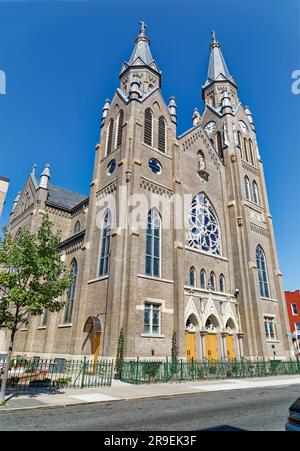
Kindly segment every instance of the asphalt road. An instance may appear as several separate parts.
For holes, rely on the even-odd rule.
[[[288,408],[295,399],[300,396],[300,385],[282,387],[241,390],[181,395],[171,397],[109,402],[82,406],[30,411],[15,413],[0,413],[0,431],[41,431],[45,430],[92,431],[194,431],[209,428],[217,428],[222,425],[228,425],[252,431],[282,431],[287,417]]]

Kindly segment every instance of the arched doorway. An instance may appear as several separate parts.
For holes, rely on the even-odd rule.
[[[196,338],[198,327],[198,322],[195,316],[196,315],[191,314],[186,322],[185,335],[185,341],[186,353],[187,361],[189,362],[193,360],[196,360],[197,356]]]
[[[235,325],[232,319],[231,318],[227,321],[226,325],[226,329],[228,336],[227,334],[226,338],[227,358],[230,360],[234,360],[235,358],[234,338]]]
[[[90,340],[91,346],[91,356],[94,362],[95,363],[96,363],[100,353],[100,340],[102,328],[101,326],[101,322],[98,316],[90,316],[86,321],[85,325],[84,326],[84,332],[88,333],[87,337],[86,338],[85,343],[89,340]]]
[[[218,360],[219,356],[218,347],[218,338],[219,324],[217,318],[213,315],[211,315],[207,320],[205,325],[206,331],[207,329],[206,342],[206,358],[210,361],[214,361]]]

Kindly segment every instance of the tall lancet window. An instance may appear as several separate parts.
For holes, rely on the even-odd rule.
[[[124,112],[122,109],[119,113],[117,123],[117,127],[116,144],[116,148],[120,146],[121,146],[122,142],[122,136],[124,117]]]
[[[106,155],[110,154],[112,150],[112,146],[113,134],[114,122],[112,118],[109,123],[107,132],[106,147]]]
[[[238,144],[240,148],[240,152],[241,158],[243,158],[243,154],[242,143],[242,138],[241,133],[239,130],[237,134],[238,136]]]
[[[204,269],[202,269],[200,273],[200,288],[202,289],[206,289],[206,273]]]
[[[248,149],[248,145],[247,140],[248,139],[244,138],[244,148],[245,158],[247,162],[249,162]]]
[[[67,296],[65,309],[64,320],[64,324],[68,324],[72,322],[72,318],[74,302],[76,288],[77,278],[78,268],[77,261],[74,259],[71,266],[71,279],[70,284],[67,291]]]
[[[253,181],[253,198],[254,204],[255,202],[258,206],[259,205],[259,201],[258,186],[256,182],[257,181]]]
[[[216,290],[216,280],[215,273],[213,272],[210,273],[209,285],[210,289],[214,291]]]
[[[158,126],[158,149],[163,152],[166,152],[166,124],[165,120],[163,116],[161,116],[159,117]]]
[[[144,143],[150,146],[154,145],[153,144],[153,135],[152,137],[153,131],[153,116],[152,112],[150,108],[147,108],[145,111],[144,122]]]
[[[191,267],[189,273],[189,286],[191,287],[195,287],[196,273],[196,271],[194,267]]]
[[[217,146],[219,156],[223,161],[224,157],[223,148],[222,137],[221,132],[218,131],[216,134]]]
[[[207,196],[202,192],[193,198],[189,214],[189,229],[188,242],[190,246],[204,252],[215,255],[221,255],[221,242],[219,222],[213,206]]]
[[[260,293],[261,297],[268,298],[270,297],[270,292],[269,288],[268,275],[266,260],[264,252],[261,246],[259,245],[258,244],[256,251],[256,260],[258,272],[259,283]]]
[[[149,211],[147,220],[146,243],[146,275],[157,277],[160,277],[160,264],[161,242],[160,244],[161,236],[161,219],[158,211],[154,208]]]
[[[101,246],[101,250],[99,268],[99,276],[104,276],[108,274],[109,270],[110,246],[111,248],[111,212],[108,210],[105,215],[103,225],[102,237]]]
[[[249,144],[250,160],[252,165],[254,165],[254,161],[253,148],[252,142],[249,138]]]
[[[251,199],[250,182],[248,177],[246,175],[244,179],[245,191],[245,195],[247,200],[251,200]]]

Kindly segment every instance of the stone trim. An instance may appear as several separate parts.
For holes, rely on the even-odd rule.
[[[151,338],[151,339],[155,338],[164,339],[165,337],[165,335],[163,334],[146,334],[142,333],[141,336],[143,338]]]
[[[96,201],[98,201],[103,198],[111,194],[117,190],[117,179],[114,179],[114,180],[105,186],[100,190],[96,193]]]
[[[242,160],[242,165],[243,169],[244,169],[252,174],[256,176],[259,176],[259,172],[258,169],[257,169],[253,166],[246,162],[247,161]]]
[[[142,274],[137,274],[137,277],[140,278],[156,281],[165,283],[174,284],[174,282],[173,280],[160,278],[146,275]]]
[[[142,176],[141,178],[140,187],[144,189],[160,196],[169,198],[173,195],[173,191],[169,188],[165,186],[155,182],[147,178]]]
[[[268,229],[266,229],[262,227],[257,225],[257,224],[250,222],[250,230],[254,232],[259,234],[260,235],[267,237],[269,237],[269,233]]]
[[[184,248],[185,250],[195,252],[208,257],[215,258],[221,260],[225,262],[228,262],[228,259],[225,257],[220,256],[207,253],[204,252],[194,248],[187,245],[185,245]]]
[[[87,282],[87,284],[91,284],[101,281],[109,279],[109,275],[104,275],[106,276],[97,277],[99,278],[92,279]]]

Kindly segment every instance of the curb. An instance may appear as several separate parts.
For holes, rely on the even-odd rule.
[[[77,402],[57,404],[48,404],[36,406],[20,407],[8,407],[0,408],[0,414],[11,413],[15,413],[23,411],[35,410],[39,410],[58,409],[58,408],[65,409],[72,407],[100,404],[104,404],[118,402],[139,400],[152,399],[167,398],[177,396],[184,396],[190,394],[210,393],[211,394],[216,392],[197,391],[199,392],[192,391],[190,390],[185,392],[168,394],[162,394],[154,396],[143,396],[131,398],[118,398],[105,401],[95,401]],[[236,389],[236,391],[243,390],[251,390],[257,387],[241,387]],[[299,385],[299,382],[295,383],[291,380],[289,385],[283,385],[286,386],[295,385]],[[267,386],[263,388],[272,388],[272,386],[268,387]],[[226,392],[232,390],[221,390]]]

